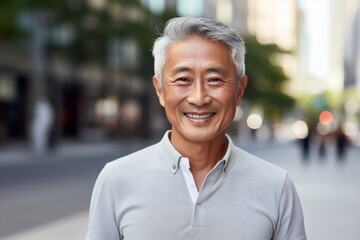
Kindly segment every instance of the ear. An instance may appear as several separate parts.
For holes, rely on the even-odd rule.
[[[247,86],[248,78],[245,74],[241,79],[240,81],[240,85],[237,91],[236,97],[236,101],[237,107],[241,102],[242,98],[246,87]]]
[[[161,106],[165,107],[164,102],[164,98],[162,88],[162,86],[160,86],[160,80],[158,80],[158,78],[154,75],[152,79],[153,80],[153,84],[157,95]]]

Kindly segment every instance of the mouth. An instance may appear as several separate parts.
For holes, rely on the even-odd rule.
[[[189,118],[192,119],[197,120],[201,120],[210,118],[215,115],[215,112],[211,112],[213,113],[198,114],[190,113],[185,113],[184,115]]]

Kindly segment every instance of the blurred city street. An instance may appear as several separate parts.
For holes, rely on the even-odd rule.
[[[0,150],[0,239],[28,239],[82,239],[87,223],[87,212],[89,205],[92,188],[96,178],[105,163],[150,144],[148,141],[141,141],[129,140],[125,143],[119,142],[89,143],[79,142],[63,142],[53,152],[40,157],[24,145],[8,146]]]
[[[65,239],[69,240],[84,239],[87,226],[88,209],[92,187],[98,173],[106,162],[151,144],[149,141],[137,140],[122,142],[86,143],[71,142],[60,144],[53,153],[40,158],[20,146],[0,150],[0,216],[0,240]],[[360,173],[359,147],[351,147],[347,153],[346,158],[340,161],[336,159],[334,146],[329,145],[325,157],[319,158],[316,146],[312,149],[309,159],[303,161],[299,146],[294,142],[258,142],[246,140],[235,140],[239,146],[287,170],[294,181],[302,202],[308,239],[317,240],[360,239]]]
[[[266,0],[223,0],[203,1],[181,0],[139,0],[33,1],[13,0],[0,2],[0,240],[71,240],[84,239],[87,228],[88,212],[92,190],[97,177],[106,163],[159,141],[164,131],[170,128],[163,106],[159,102],[152,81],[154,74],[164,71],[165,63],[154,59],[166,59],[170,47],[165,47],[161,58],[152,55],[154,40],[158,38],[169,19],[180,16],[191,16],[215,19],[232,28],[243,38],[246,48],[238,54],[231,47],[236,45],[221,41],[232,51],[232,60],[238,73],[247,75],[248,80],[241,104],[237,107],[233,124],[228,130],[233,136],[236,145],[288,171],[296,186],[303,206],[308,240],[360,240],[360,30],[360,0]],[[210,109],[216,108],[220,94],[210,94],[216,86],[209,85]],[[352,144],[340,159],[341,150],[348,142]],[[189,95],[203,91],[189,91]]]

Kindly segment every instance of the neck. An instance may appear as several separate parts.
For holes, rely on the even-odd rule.
[[[182,156],[189,158],[190,164],[190,170],[193,175],[194,180],[199,192],[206,176],[211,171],[218,161],[222,159],[225,154],[227,147],[227,143],[226,138],[224,133],[209,141],[203,142],[194,142],[190,140],[185,138],[178,133],[173,131],[171,134],[171,140],[172,144],[178,151]]]
[[[223,158],[226,152],[227,148],[227,141],[224,133],[211,140],[206,142],[194,142],[172,133],[171,136],[171,140],[172,144],[182,156],[189,158],[191,171],[194,175],[195,172],[208,172],[215,166],[217,162]]]

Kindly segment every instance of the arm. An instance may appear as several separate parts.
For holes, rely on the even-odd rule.
[[[96,181],[93,191],[91,200],[89,218],[89,222],[86,240],[121,240],[118,226],[115,215],[115,202],[112,185],[111,178],[111,174],[109,171],[109,167],[110,166],[106,165],[99,175]]]
[[[291,179],[287,175],[286,177],[284,185],[279,204],[279,218],[276,226],[273,240],[306,240],[306,236],[304,226],[304,222],[302,209],[300,201],[294,185]]]

